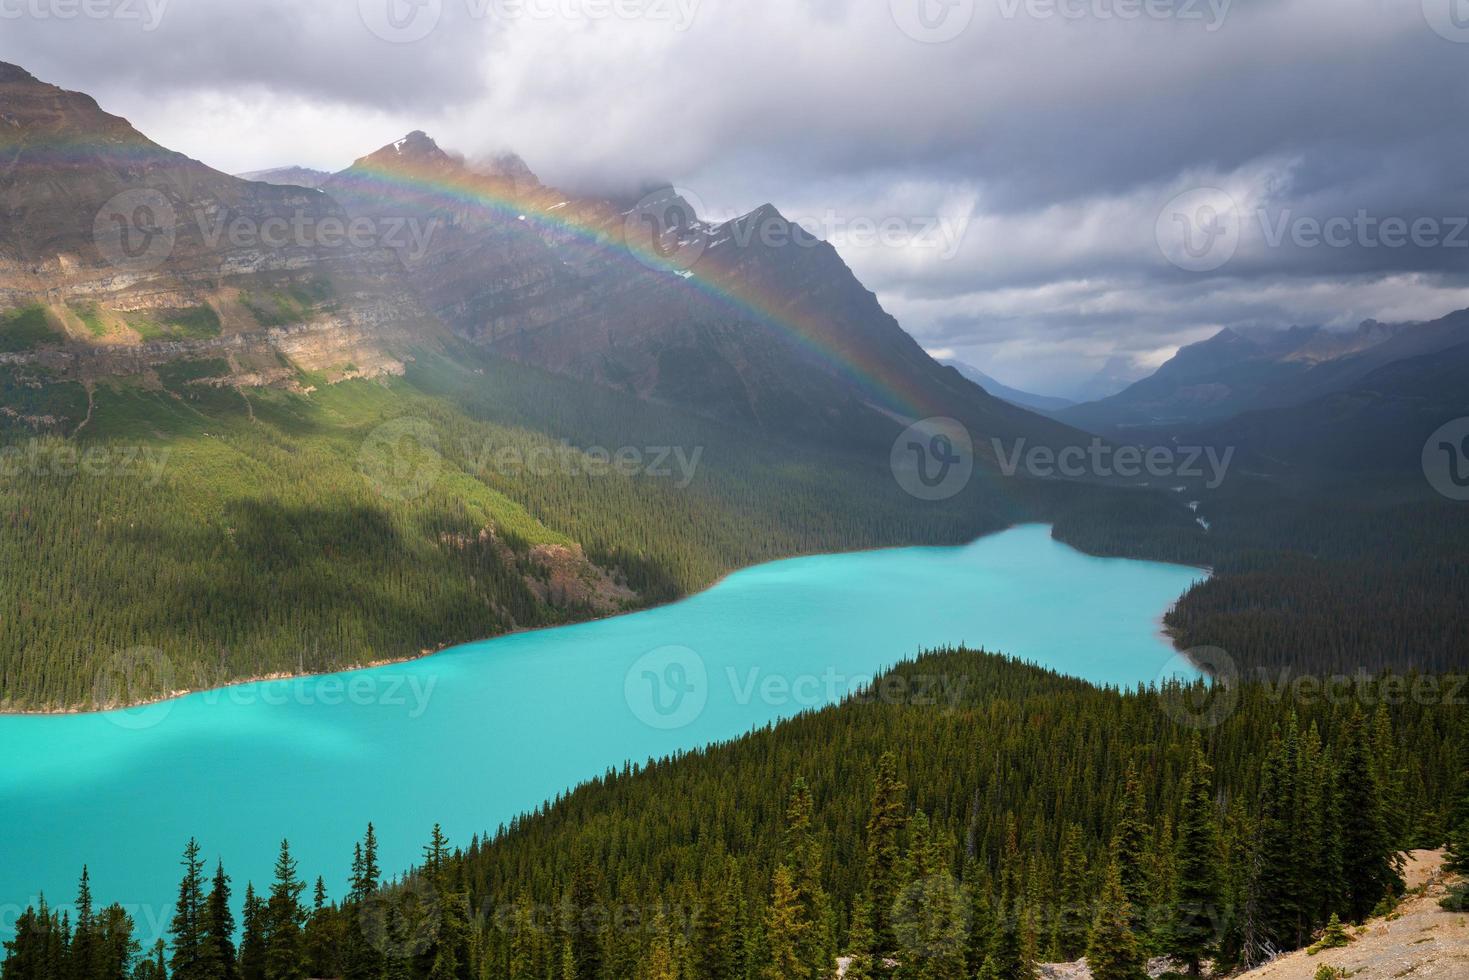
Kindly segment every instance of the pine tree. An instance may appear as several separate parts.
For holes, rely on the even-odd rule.
[[[900,977],[918,980],[964,980],[966,973],[965,902],[951,872],[941,835],[932,829],[925,814],[920,810],[911,822],[910,853],[906,863],[906,881],[895,907],[894,925],[899,942]]]
[[[871,931],[872,914],[865,898],[859,897],[852,909],[851,919],[852,927],[848,942],[848,953],[849,961],[845,975],[845,980],[874,980],[877,974],[873,952],[873,939]]]
[[[966,861],[963,884],[968,903],[968,922],[969,930],[966,948],[966,967],[970,976],[977,976],[990,952],[995,930],[995,916],[992,902],[990,882],[978,860],[970,856]]]
[[[1086,956],[1093,980],[1146,980],[1145,960],[1132,930],[1132,912],[1123,889],[1120,867],[1115,858],[1109,866],[1097,913],[1092,924],[1087,945]]]
[[[1444,867],[1449,873],[1469,875],[1469,731],[1461,735],[1459,760],[1455,795],[1449,810],[1447,848]]]
[[[668,925],[662,912],[659,912],[653,925],[654,937],[649,953],[648,959],[643,975],[646,980],[679,980],[679,970]]]
[[[308,917],[303,934],[303,947],[308,975],[316,978],[337,976],[336,955],[338,941],[335,910],[328,905],[324,879],[318,875],[313,890],[312,911]]]
[[[273,882],[265,913],[265,956],[264,960],[266,980],[298,980],[306,975],[302,944],[302,928],[306,916],[299,899],[306,885],[296,875],[296,861],[291,857],[288,841],[283,840],[275,867]]]
[[[1069,826],[1062,846],[1059,897],[1060,908],[1056,917],[1058,954],[1063,961],[1071,961],[1082,955],[1086,944],[1087,926],[1088,887],[1086,855],[1083,846],[1081,825],[1074,823]]]
[[[1341,803],[1341,850],[1343,861],[1343,913],[1352,921],[1363,921],[1382,898],[1401,888],[1402,883],[1396,869],[1396,854],[1391,844],[1381,799],[1377,768],[1373,761],[1364,717],[1358,706],[1350,717],[1342,737],[1344,747],[1338,781],[1338,792]]]
[[[91,980],[99,970],[99,964],[93,905],[88,870],[84,864],[78,887],[78,895],[75,906],[76,918],[70,945],[68,976],[77,980]]]
[[[787,809],[784,839],[784,861],[792,871],[805,920],[810,926],[800,951],[801,958],[816,975],[823,975],[835,958],[835,939],[831,925],[831,912],[825,890],[821,881],[821,851],[812,828],[813,802],[805,781],[798,777],[795,781]]]
[[[230,880],[223,867],[222,862],[218,862],[211,889],[205,903],[201,955],[201,974],[208,980],[233,980],[237,976],[236,953],[234,945],[235,922],[230,903],[231,895]]]
[[[1297,822],[1300,817],[1296,779],[1297,764],[1293,744],[1277,729],[1273,734],[1270,749],[1264,761],[1259,804],[1257,875],[1255,885],[1256,928],[1259,940],[1280,951],[1297,948],[1301,944],[1300,863],[1306,855],[1297,850]]]
[[[266,980],[267,905],[254,891],[252,886],[247,882],[242,911],[243,927],[238,953],[238,974],[241,980]]]
[[[131,974],[134,961],[142,949],[134,934],[134,921],[120,905],[112,904],[101,910],[95,918],[96,949],[95,971],[88,980],[128,980]]]
[[[383,974],[383,949],[386,944],[386,902],[379,897],[380,872],[377,859],[377,846],[374,826],[369,822],[363,841],[355,844],[347,897],[343,910],[342,943],[342,966],[346,980],[378,980]]]
[[[182,861],[184,872],[170,930],[172,938],[172,955],[170,964],[173,980],[202,980],[205,976],[204,935],[206,895],[204,889],[203,863],[197,841],[191,838],[186,845]]]
[[[1005,846],[1001,861],[1000,896],[992,942],[981,973],[1006,980],[1032,980],[1034,973],[1033,963],[1028,957],[1025,933],[1027,914],[1025,896],[1023,860],[1020,854],[1016,822],[1013,813],[1006,816]]]
[[[1130,906],[1136,911],[1146,907],[1149,889],[1148,874],[1148,845],[1150,830],[1146,817],[1146,796],[1134,761],[1128,762],[1111,843],[1111,856],[1119,865],[1122,885]]]
[[[700,914],[696,926],[696,959],[699,977],[705,980],[737,980],[741,969],[737,915],[738,896],[735,890],[736,875],[731,863],[726,860],[715,863],[715,872],[706,876],[701,892]]]
[[[765,923],[769,960],[762,974],[767,980],[805,980],[812,976],[809,965],[801,958],[812,924],[807,922],[793,874],[786,866],[780,865],[773,875],[771,900],[766,913]]]
[[[602,914],[602,878],[596,867],[588,861],[583,861],[573,880],[569,895],[567,928],[571,944],[571,967],[577,980],[599,980],[602,968],[601,932]]]
[[[873,796],[865,833],[867,892],[873,918],[872,932],[878,972],[883,972],[883,960],[892,955],[897,947],[891,920],[891,910],[898,893],[900,867],[899,836],[905,823],[906,801],[906,788],[898,778],[896,758],[890,751],[879,758],[874,781]]]
[[[510,926],[510,970],[508,980],[540,980],[546,975],[546,951],[541,933],[535,921],[534,907],[528,896],[523,894],[514,906]]]
[[[1212,789],[1212,769],[1205,756],[1199,738],[1194,737],[1192,756],[1183,784],[1176,842],[1176,902],[1170,913],[1167,931],[1167,946],[1170,953],[1184,963],[1190,975],[1200,976],[1201,965],[1213,949],[1216,930],[1215,917],[1219,910],[1222,888],[1220,870],[1221,854]]]

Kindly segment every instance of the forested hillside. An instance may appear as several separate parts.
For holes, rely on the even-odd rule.
[[[1214,690],[1212,703],[1199,687],[1117,693],[984,653],[952,649],[903,664],[852,701],[686,756],[610,773],[500,830],[455,849],[435,827],[421,865],[405,882],[385,879],[371,829],[355,851],[352,878],[303,901],[306,884],[284,844],[273,883],[232,883],[188,848],[170,944],[142,956],[135,978],[430,977],[599,980],[792,980],[830,976],[838,954],[853,957],[846,976],[1007,980],[1032,976],[1034,963],[1088,956],[1098,977],[1137,977],[1142,956],[1168,954],[1179,968],[1247,963],[1304,944],[1325,927],[1389,909],[1401,889],[1396,850],[1469,835],[1469,746],[1462,706],[1428,698],[1392,698],[1373,685],[1342,701],[1278,696],[1261,684]],[[107,885],[85,882],[72,920],[42,906],[23,915],[2,975],[8,980],[77,975],[123,977],[131,924],[124,909],[94,910],[91,889]],[[246,898],[239,936],[226,899],[243,887]],[[934,702],[928,681],[939,676],[959,696]],[[102,964],[93,973],[69,973],[80,963]]]
[[[0,549],[0,708],[95,707],[280,671],[309,671],[409,657],[444,645],[666,601],[746,564],[794,554],[909,543],[956,543],[1004,526],[1025,514],[1010,498],[1019,489],[978,480],[954,501],[920,507],[895,484],[885,461],[774,442],[602,389],[592,388],[464,349],[456,360],[422,351],[403,377],[326,384],[302,373],[304,392],[210,384],[220,368],[208,361],[185,361],[159,372],[160,384],[112,381],[88,392],[31,368],[0,368],[29,421],[10,417],[0,490],[6,526]],[[37,437],[33,418],[65,414],[87,423]]]

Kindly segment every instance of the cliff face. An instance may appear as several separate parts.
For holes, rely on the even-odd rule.
[[[515,157],[475,165],[444,152],[425,134],[418,131],[363,158],[323,186],[352,216],[433,224],[438,229],[426,251],[399,254],[415,290],[428,308],[457,334],[507,358],[786,437],[807,437],[834,443],[888,445],[903,416],[952,415],[982,434],[1050,441],[1068,438],[1068,430],[988,396],[982,389],[933,361],[854,276],[832,246],[810,235],[768,205],[729,222],[709,223],[671,187],[653,190],[635,202],[584,197],[544,185]]]
[[[0,65],[0,351],[82,380],[152,369],[168,359],[227,355],[233,384],[296,384],[303,369],[336,378],[400,371],[415,347],[441,344],[456,334],[503,357],[782,437],[885,450],[907,420],[948,415],[968,425],[983,456],[992,438],[1073,444],[1080,435],[999,400],[929,357],[859,282],[834,249],[767,206],[726,223],[708,222],[670,186],[629,201],[579,196],[546,186],[513,154],[472,163],[445,152],[421,131],[385,146],[315,188],[237,179],[155,144],[88,97],[42,83],[14,66]]]
[[[0,309],[42,316],[50,331],[10,344],[10,359],[55,365],[80,378],[136,371],[172,358],[228,352],[246,364],[260,362],[248,375],[295,373],[276,354],[309,371],[349,365],[374,371],[399,370],[408,347],[441,334],[405,283],[388,229],[351,221],[338,204],[317,190],[239,180],[157,145],[86,96],[40,82],[16,66],[0,64]]]

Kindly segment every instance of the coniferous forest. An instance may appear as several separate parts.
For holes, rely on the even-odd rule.
[[[1389,912],[1402,893],[1401,850],[1450,840],[1450,866],[1469,860],[1469,740],[1461,704],[1384,681],[1339,697],[1311,698],[1248,682],[1231,688],[1179,684],[1120,693],[997,656],[959,649],[933,652],[898,667],[846,702],[699,752],[608,773],[515,822],[463,843],[431,828],[420,865],[399,878],[380,866],[372,826],[352,849],[351,880],[328,884],[299,869],[283,841],[271,882],[235,882],[198,840],[183,843],[177,904],[166,937],[144,948],[127,911],[97,899],[84,869],[70,904],[27,908],[5,950],[4,980],[360,977],[630,980],[823,978],[842,960],[848,977],[1003,979],[1034,977],[1036,963],[1088,957],[1096,978],[1139,978],[1148,958],[1163,956],[1182,974],[1247,965],[1307,944],[1327,929]],[[963,678],[943,700],[927,695],[934,677]],[[242,922],[231,910],[243,888]]]

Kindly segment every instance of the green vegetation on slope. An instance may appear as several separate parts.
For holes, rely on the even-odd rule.
[[[1022,512],[1002,495],[975,489],[949,506],[917,509],[893,482],[884,464],[768,443],[682,414],[465,352],[457,361],[423,353],[405,378],[329,385],[307,395],[196,383],[220,373],[220,361],[178,362],[159,372],[162,390],[134,383],[99,383],[90,422],[72,439],[39,435],[14,420],[0,468],[0,677],[0,703],[11,709],[95,705],[279,671],[318,670],[415,655],[425,649],[678,597],[739,566],[791,554],[914,542],[956,542],[1004,526]],[[601,601],[552,593],[535,547],[576,545],[637,596]],[[65,402],[70,433],[86,413],[81,386],[51,384],[32,372],[15,384],[26,398]],[[138,647],[162,650],[168,671],[134,670]]]
[[[35,305],[8,312],[0,313],[0,353],[30,350],[42,343],[58,341],[61,336],[53,329],[44,308]]]
[[[189,308],[152,310],[125,314],[124,319],[145,341],[206,339],[218,336],[221,330],[221,324],[217,313],[209,305]]]

